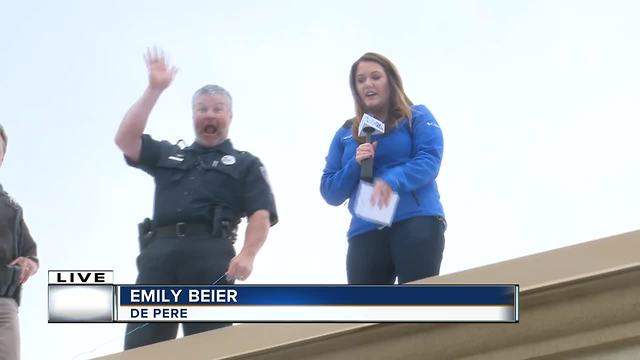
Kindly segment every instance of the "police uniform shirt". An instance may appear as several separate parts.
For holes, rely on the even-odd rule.
[[[183,149],[166,141],[158,141],[144,133],[139,160],[137,163],[125,156],[127,163],[131,166],[141,169],[154,177],[156,186],[154,200],[153,220],[156,226],[175,224],[180,222],[209,224],[212,218],[212,206],[223,205],[234,211],[239,217],[250,216],[256,211],[263,209],[269,212],[271,225],[275,225],[278,220],[274,198],[263,166],[258,158],[247,152],[235,150],[228,139],[215,147],[206,147],[195,142],[190,146]]]
[[[20,256],[30,257],[37,262],[37,247],[22,217],[22,212],[21,208],[3,189],[0,184],[0,265],[5,265],[10,263],[16,258]],[[21,247],[16,255],[16,239]]]

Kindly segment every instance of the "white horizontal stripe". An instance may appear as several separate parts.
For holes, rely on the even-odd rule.
[[[236,322],[288,322],[293,321],[316,322],[461,322],[515,322],[516,316],[513,306],[362,306],[214,306],[154,306],[118,306],[118,321],[213,321]],[[163,311],[169,311],[173,309],[185,309],[186,318],[175,318],[163,317]],[[133,310],[147,309],[149,316],[143,319],[130,317]],[[154,312],[159,315],[154,316]]]

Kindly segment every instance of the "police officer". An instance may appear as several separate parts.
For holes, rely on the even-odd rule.
[[[36,244],[31,236],[22,216],[22,208],[12,199],[11,199],[0,184],[0,360],[15,360],[20,358],[18,313],[21,285],[27,281],[38,270],[39,264]],[[0,124],[0,167],[2,164],[7,145],[7,135]]]
[[[208,85],[196,91],[192,99],[193,121],[196,139],[192,145],[182,148],[165,141],[158,141],[143,133],[150,113],[157,100],[175,77],[177,68],[169,66],[161,50],[151,48],[145,55],[149,76],[149,83],[141,98],[131,107],[120,124],[115,141],[124,154],[128,164],[144,171],[154,177],[156,186],[154,201],[153,220],[144,221],[140,227],[140,254],[137,260],[139,274],[136,284],[211,284],[219,280],[217,284],[232,284],[235,279],[245,280],[252,272],[254,258],[266,239],[270,227],[278,221],[275,203],[264,168],[259,159],[249,153],[235,150],[227,137],[232,117],[232,100],[230,94],[220,86]],[[151,323],[146,325],[128,324],[125,349],[132,348],[176,338],[178,323]],[[230,325],[230,323],[182,323],[185,336]],[[243,216],[248,218],[244,245],[237,256],[233,246],[237,224]]]

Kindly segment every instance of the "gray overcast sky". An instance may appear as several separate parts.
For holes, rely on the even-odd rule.
[[[47,324],[47,269],[112,269],[119,284],[135,281],[136,223],[151,213],[153,182],[146,174],[126,166],[112,139],[121,118],[146,87],[146,71],[141,58],[146,46],[163,46],[181,71],[152,114],[147,132],[160,139],[193,141],[189,98],[195,89],[209,82],[225,86],[234,96],[234,118],[230,135],[236,147],[259,155],[269,172],[282,221],[274,227],[247,283],[345,283],[346,231],[349,219],[347,208],[325,205],[318,190],[324,159],[334,132],[354,112],[347,79],[351,63],[366,51],[381,52],[397,63],[410,99],[429,107],[443,128],[446,149],[438,182],[449,226],[442,269],[443,274],[637,229],[639,208],[638,135],[640,82],[639,3],[635,1],[332,1],[311,3],[294,1],[108,1],[59,1],[3,2],[0,17],[0,120],[10,136],[6,162],[0,170],[0,182],[22,204],[42,259],[41,271],[25,286],[21,315],[23,359],[68,359],[99,346],[77,360],[121,350],[124,325]]]

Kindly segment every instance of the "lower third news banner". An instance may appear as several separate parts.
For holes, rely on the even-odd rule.
[[[77,323],[84,322],[244,322],[404,322],[518,322],[519,289],[517,285],[435,285],[417,284],[380,286],[358,285],[192,285],[171,286],[159,285],[124,285],[114,284],[112,271],[85,271],[58,270],[49,272],[49,322]]]
[[[257,322],[518,322],[518,285],[435,285],[354,286],[260,285],[242,285],[238,286],[117,286],[117,321],[132,322],[182,322],[186,321]]]

